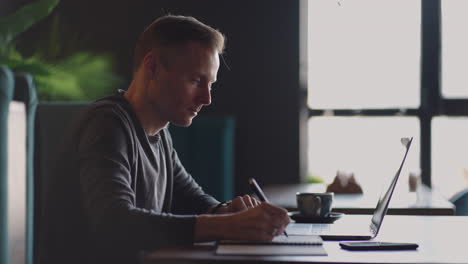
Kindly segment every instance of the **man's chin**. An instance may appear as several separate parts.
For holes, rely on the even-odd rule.
[[[194,119],[190,118],[189,119],[183,120],[176,120],[171,122],[171,124],[172,124],[176,126],[183,127],[187,127],[191,125],[192,124],[192,120]]]

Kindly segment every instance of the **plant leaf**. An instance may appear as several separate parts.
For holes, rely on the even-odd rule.
[[[85,52],[77,52],[57,63],[57,67],[66,72],[72,73],[77,78],[79,86],[82,89],[85,100],[94,100],[105,95],[108,95],[112,93],[116,90],[122,88],[123,81],[113,70],[113,57],[108,54],[94,54],[89,52]]]
[[[10,15],[2,17],[0,17],[0,50],[4,52],[10,43],[21,33],[25,31],[31,27],[31,26],[50,14],[60,1],[61,0],[41,0],[28,4],[20,8]]]

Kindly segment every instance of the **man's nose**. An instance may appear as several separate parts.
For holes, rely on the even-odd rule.
[[[204,105],[210,105],[211,103],[211,89],[210,85],[205,85],[202,90],[200,97],[200,103]]]

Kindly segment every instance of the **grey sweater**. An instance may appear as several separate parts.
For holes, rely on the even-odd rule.
[[[41,217],[40,252],[41,263],[134,263],[140,251],[154,249],[161,246],[193,243],[195,215],[204,213],[219,201],[206,194],[183,167],[173,147],[170,135],[166,127],[157,136],[147,136],[131,107],[122,93],[102,99],[89,106],[80,116],[67,136],[57,162],[57,168],[48,182],[46,203]]]

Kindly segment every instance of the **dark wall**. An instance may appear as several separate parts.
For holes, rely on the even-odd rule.
[[[262,184],[285,183],[296,183],[300,180],[299,105],[299,0],[239,0],[231,1],[205,0],[117,1],[97,1],[85,0],[79,1],[63,0],[58,9],[64,22],[70,25],[70,31],[81,32],[86,40],[82,45],[100,51],[111,51],[118,57],[119,63],[118,68],[120,73],[130,79],[133,45],[138,35],[153,19],[167,13],[193,16],[223,32],[227,37],[227,48],[224,56],[227,66],[222,64],[213,93],[213,103],[204,112],[231,115],[236,119],[235,192],[241,194],[248,191],[247,178],[254,177]]]
[[[147,2],[145,19],[147,23],[157,16],[167,13],[191,15],[221,30],[227,37],[227,47],[225,58],[230,70],[225,66],[221,67],[213,96],[213,104],[207,108],[207,112],[234,115],[237,121],[236,140],[236,173],[235,185],[237,194],[247,191],[247,178],[256,177],[262,184],[299,182],[299,93],[299,0],[284,0],[188,1],[169,1]]]
[[[0,2],[0,17],[3,16],[10,14],[19,7],[23,4],[28,2],[28,0],[3,0],[1,1]]]

